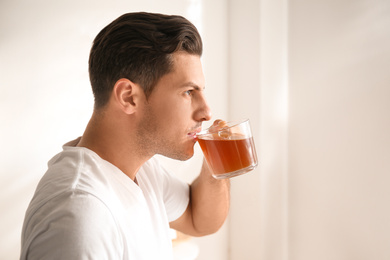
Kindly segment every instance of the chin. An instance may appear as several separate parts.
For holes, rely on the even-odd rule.
[[[193,157],[194,153],[193,153],[189,155],[182,160],[183,161],[189,160],[189,159]]]
[[[167,156],[168,157],[172,159],[183,161],[184,161],[188,160],[193,157],[194,153],[194,152],[193,148],[192,148],[185,151],[178,151]]]
[[[184,161],[188,160],[193,157],[194,153],[192,149],[191,153],[190,151],[183,152],[179,154],[178,154],[174,157],[177,157],[172,159],[174,159],[182,161]]]
[[[185,161],[193,157],[194,153],[194,143],[190,143],[186,143],[179,146],[165,146],[164,149],[160,150],[159,154],[160,154],[166,157],[176,160]]]

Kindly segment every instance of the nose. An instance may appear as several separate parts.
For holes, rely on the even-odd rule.
[[[212,117],[212,115],[210,107],[207,102],[204,96],[202,96],[200,104],[195,114],[196,120],[201,122],[204,121],[209,121]]]

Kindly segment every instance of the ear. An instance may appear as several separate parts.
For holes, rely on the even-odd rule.
[[[134,83],[128,79],[122,78],[117,81],[114,86],[112,94],[116,104],[120,107],[121,110],[127,114],[133,114],[138,107],[141,97],[142,99],[143,92],[142,88],[137,84]]]

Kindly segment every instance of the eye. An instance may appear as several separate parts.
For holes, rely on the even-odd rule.
[[[185,91],[185,95],[192,96],[193,92],[193,89],[192,89]]]

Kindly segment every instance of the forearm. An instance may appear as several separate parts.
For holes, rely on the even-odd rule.
[[[194,228],[199,236],[214,233],[222,226],[228,214],[230,198],[230,183],[229,179],[222,179],[218,180],[212,177],[211,173],[206,163],[204,161],[201,172],[197,179],[191,184],[190,192],[191,200],[190,204],[192,215],[192,219]]]

